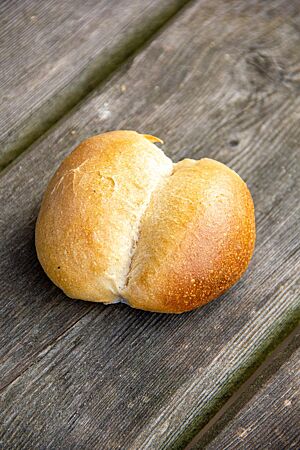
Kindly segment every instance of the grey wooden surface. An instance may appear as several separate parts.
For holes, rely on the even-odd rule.
[[[0,127],[0,168],[4,166],[45,131],[87,93],[110,73],[169,18],[185,4],[187,0],[51,0],[47,1],[33,0],[9,0],[0,2],[0,88],[1,104]]]
[[[206,0],[195,2],[176,17],[152,42],[120,68],[110,80],[99,88],[0,175],[0,232],[3,237],[0,250],[1,327],[1,443],[6,448],[96,448],[107,449],[182,448],[221,406],[241,381],[299,318],[299,280],[300,258],[298,227],[300,216],[299,156],[300,116],[299,82],[300,6],[298,2],[223,2]],[[85,136],[116,128],[129,128],[157,135],[166,141],[164,151],[175,159],[208,156],[229,164],[248,182],[256,207],[258,237],[255,255],[248,271],[241,281],[223,297],[196,311],[179,316],[154,314],[133,310],[121,304],[109,307],[68,300],[46,277],[37,263],[34,247],[34,226],[42,192],[59,162]]]
[[[204,447],[208,450],[247,449],[252,450],[256,449],[275,450],[295,450],[300,448],[300,353],[299,345],[300,341],[300,333],[285,351],[285,353],[291,353],[287,361],[281,365],[281,360],[286,356],[278,354],[272,365],[259,376],[254,385],[249,388],[248,395],[254,394],[250,401],[246,403],[237,414],[209,445]],[[270,374],[274,369],[274,373]]]

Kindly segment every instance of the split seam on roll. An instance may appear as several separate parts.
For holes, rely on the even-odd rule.
[[[120,287],[119,285],[119,295],[122,296],[122,292],[127,285],[130,277],[131,266],[132,262],[138,243],[141,227],[142,219],[148,208],[151,202],[151,199],[154,193],[158,191],[159,189],[163,189],[163,186],[167,179],[173,174],[174,169],[174,165],[173,163],[172,170],[169,174],[165,175],[161,175],[161,178],[157,180],[151,189],[149,189],[148,195],[143,206],[140,213],[137,218],[135,226],[135,230],[134,235],[132,240],[132,244],[130,252],[130,259],[127,273],[125,277],[124,281]]]

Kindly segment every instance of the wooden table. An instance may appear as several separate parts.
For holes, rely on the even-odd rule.
[[[0,26],[1,66],[0,163],[3,170],[0,175],[0,283],[1,301],[0,362],[1,417],[0,449],[120,449],[124,450],[189,448],[232,449],[296,449],[300,448],[299,409],[299,334],[296,327],[299,322],[300,290],[300,2],[280,0],[253,1],[185,0],[48,0],[3,0],[0,4]],[[165,141],[164,150],[172,159],[212,157],[228,164],[246,180],[254,197],[258,234],[255,254],[245,277],[225,295],[203,308],[183,315],[162,315],[133,310],[123,305],[108,306],[68,300],[48,279],[37,262],[34,246],[34,227],[42,193],[49,179],[65,155],[87,136],[121,127],[159,136]]]

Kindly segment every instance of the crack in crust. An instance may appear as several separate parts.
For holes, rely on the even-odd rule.
[[[173,169],[171,173],[162,177],[155,185],[152,190],[149,191],[149,194],[140,215],[137,220],[136,225],[136,237],[133,239],[130,254],[130,260],[128,270],[125,278],[125,282],[123,284],[119,289],[119,295],[122,296],[122,292],[127,287],[129,280],[131,269],[131,267],[135,252],[137,248],[141,229],[141,225],[143,218],[146,213],[151,201],[152,196],[159,190],[162,189],[167,179],[173,175],[174,169],[174,163],[173,165]],[[157,140],[160,142],[162,142],[161,140]],[[128,300],[124,299],[126,302]]]

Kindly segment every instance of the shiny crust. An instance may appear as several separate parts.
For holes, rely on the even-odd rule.
[[[83,142],[65,159],[50,182],[44,195],[36,226],[36,247],[39,260],[45,271],[54,283],[62,289],[69,297],[91,301],[114,302],[118,299],[120,290],[125,284],[130,265],[131,256],[138,235],[140,219],[150,200],[151,192],[164,176],[168,176],[172,170],[172,163],[157,146],[150,142],[149,138],[132,131],[118,131],[95,136]]]
[[[246,185],[236,173],[222,164],[207,158],[199,161],[184,160],[174,165],[153,143],[161,141],[157,138],[128,131],[117,131],[93,137],[83,142],[64,161],[50,182],[44,196],[36,227],[36,245],[38,257],[46,273],[69,297],[109,303],[117,301],[120,295],[133,307],[153,311],[178,313],[190,310],[202,305],[217,297],[233,285],[241,276],[246,269],[254,249],[255,237],[254,207],[250,193]]]

